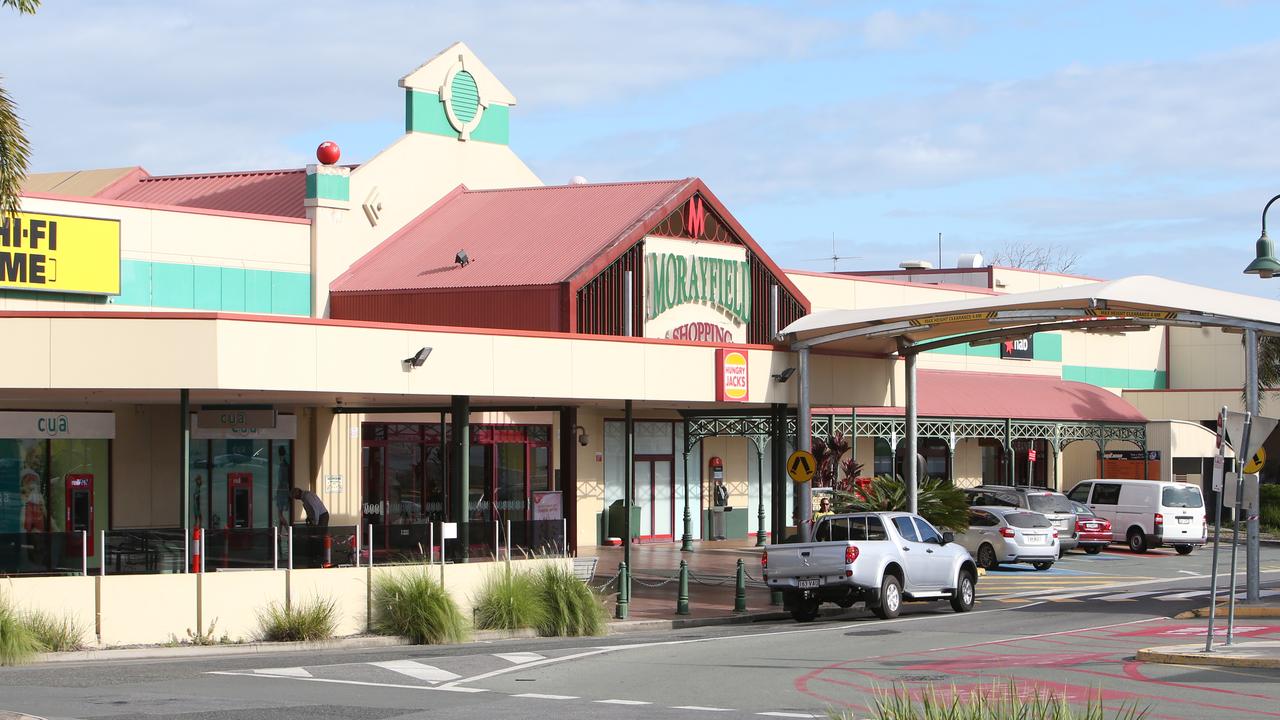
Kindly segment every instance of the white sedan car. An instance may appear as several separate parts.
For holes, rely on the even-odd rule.
[[[976,506],[970,508],[970,528],[964,532],[955,534],[956,542],[968,550],[979,567],[990,570],[1003,563],[1031,563],[1036,570],[1048,570],[1059,556],[1059,533],[1045,515],[1025,509],[1000,506]]]

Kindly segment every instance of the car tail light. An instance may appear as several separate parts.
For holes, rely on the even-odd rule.
[[[1162,513],[1155,513],[1154,518],[1154,524],[1157,526],[1162,526],[1164,521]]]
[[[847,546],[845,552],[845,564],[851,564],[855,562],[859,555],[859,549],[855,546]]]
[[[767,568],[767,551],[762,552],[761,561],[761,566],[762,570]]]
[[[1054,540],[1059,538],[1059,533],[1057,530],[1053,530],[1053,536]]]
[[[999,530],[1002,537],[1009,538],[1013,538],[1017,535],[1013,530],[1007,527],[1003,527]]]

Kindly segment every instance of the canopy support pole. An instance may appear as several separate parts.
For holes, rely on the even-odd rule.
[[[905,352],[906,397],[905,402],[906,426],[906,457],[904,461],[908,491],[908,511],[914,515],[917,511],[918,482],[919,484],[917,456],[918,428],[917,405],[917,354],[911,351],[909,345],[904,345],[899,352]]]
[[[812,447],[811,408],[810,403],[810,354],[808,348],[802,348],[797,351],[799,381],[797,403],[798,407],[796,449],[811,453]],[[810,522],[812,515],[812,480],[808,482],[795,484],[795,514],[798,531],[802,542],[808,542],[810,538]]]

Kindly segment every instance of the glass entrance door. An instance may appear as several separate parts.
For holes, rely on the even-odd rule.
[[[673,540],[675,504],[673,462],[669,457],[660,459],[637,459],[634,466],[635,504],[640,510],[640,541]]]

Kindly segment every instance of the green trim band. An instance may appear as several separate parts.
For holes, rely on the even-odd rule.
[[[306,173],[305,195],[306,199],[324,199],[340,201],[350,201],[350,179],[348,175],[339,175],[315,173]]]
[[[437,93],[406,89],[405,129],[406,133],[419,132],[457,138],[459,134],[450,123],[446,114],[444,104]],[[470,133],[469,140],[505,145],[509,144],[509,106],[489,103],[484,109],[479,125]]]
[[[1062,380],[1082,382],[1102,387],[1111,388],[1148,390],[1168,389],[1167,370],[1150,370],[1062,365]]]
[[[162,308],[309,316],[311,312],[311,276],[307,273],[154,262],[124,259],[122,263],[122,294],[109,299],[111,304]]]

